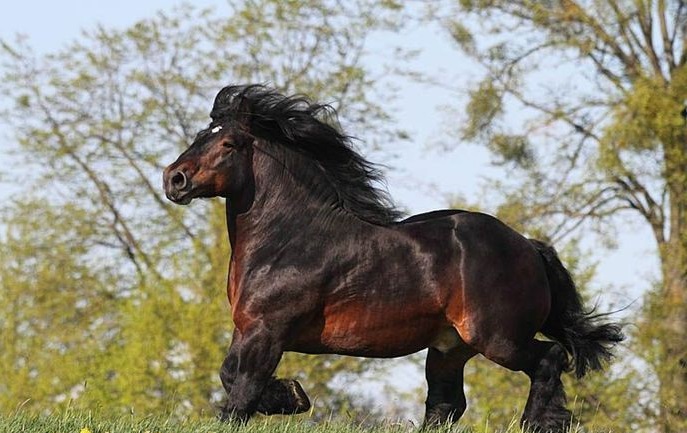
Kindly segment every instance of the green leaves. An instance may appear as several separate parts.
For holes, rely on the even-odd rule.
[[[488,146],[491,151],[500,158],[502,163],[510,163],[523,168],[528,168],[534,163],[534,156],[530,147],[530,143],[527,137],[523,135],[494,134],[490,139]]]
[[[469,53],[474,52],[475,48],[475,41],[473,36],[469,28],[458,21],[452,21],[447,24],[447,28],[449,31],[454,41],[464,50]]]
[[[498,164],[512,164],[525,168],[529,167],[533,162],[534,155],[532,151],[527,136],[520,134],[511,134],[500,132],[503,121],[504,107],[504,90],[493,80],[486,77],[469,95],[469,101],[466,108],[467,122],[461,131],[463,140],[477,140],[485,142],[487,146],[495,155]]]
[[[624,150],[640,151],[645,150],[659,150],[664,143],[676,141],[680,135],[684,133],[685,121],[681,114],[684,108],[687,95],[687,89],[681,79],[667,84],[658,79],[647,78],[638,80],[632,89],[625,97],[622,104],[616,105],[613,112],[613,122],[605,130],[605,142],[619,151]],[[683,75],[682,71],[676,71],[676,76]]]
[[[466,126],[462,129],[462,138],[469,140],[486,138],[493,129],[494,123],[503,114],[503,108],[502,91],[498,88],[493,80],[486,78],[473,90],[469,94],[470,98],[466,110],[468,118]]]

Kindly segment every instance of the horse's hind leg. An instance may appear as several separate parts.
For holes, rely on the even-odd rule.
[[[530,391],[521,422],[521,424],[539,428],[543,431],[566,431],[571,421],[571,413],[566,407],[566,397],[560,375],[567,365],[567,356],[562,346],[558,343],[546,342],[537,342],[541,355],[538,361],[524,372],[530,377],[531,385]]]
[[[571,412],[565,407],[566,397],[560,376],[567,366],[567,355],[559,343],[532,340],[529,345],[523,347],[516,347],[510,344],[494,344],[483,352],[487,358],[509,369],[524,372],[529,376],[531,383],[530,391],[521,422],[524,425],[538,432],[565,432],[571,423]]]
[[[426,412],[423,427],[436,426],[457,421],[462,415],[466,408],[466,401],[463,388],[463,371],[465,363],[477,353],[471,349],[463,347],[453,349],[446,353],[430,347],[428,351],[426,363],[426,377],[428,385],[428,396],[426,402]]]

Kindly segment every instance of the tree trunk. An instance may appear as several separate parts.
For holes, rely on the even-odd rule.
[[[658,371],[660,382],[659,402],[664,433],[684,433],[687,429],[687,300],[685,295],[687,291],[687,283],[684,272],[685,260],[679,260],[687,251],[687,247],[683,245],[677,245],[669,242],[665,246],[665,251],[662,255],[664,305],[659,310],[663,317],[661,349],[661,364]]]
[[[663,317],[662,354],[661,366],[659,370],[660,386],[660,405],[662,429],[664,433],[684,433],[687,429],[687,147],[687,139],[683,134],[675,147],[666,151],[666,177],[670,202],[669,229],[668,239],[660,248],[663,282],[662,289],[663,293],[660,311]]]

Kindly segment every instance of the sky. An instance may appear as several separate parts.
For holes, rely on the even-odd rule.
[[[446,207],[451,194],[457,194],[471,201],[477,201],[486,177],[505,176],[504,172],[490,164],[489,154],[478,146],[465,144],[457,145],[450,151],[442,150],[436,144],[436,136],[448,140],[447,129],[454,129],[463,101],[460,92],[448,92],[444,89],[406,80],[396,109],[399,122],[413,136],[410,142],[391,145],[397,157],[390,161],[382,161],[392,166],[387,181],[392,195],[399,204],[413,213]],[[79,36],[82,29],[89,29],[99,24],[109,27],[125,27],[162,9],[169,9],[180,2],[173,0],[119,0],[115,2],[80,0],[43,1],[23,0],[16,2],[4,2],[0,16],[0,39],[12,41],[16,33],[27,34],[30,43],[38,53],[47,53],[58,49]],[[599,260],[597,286],[613,284],[615,293],[622,293],[619,302],[630,302],[638,298],[658,274],[654,243],[645,225],[628,223],[619,229],[618,250],[602,251],[591,258]],[[423,26],[399,35],[386,35],[371,44],[383,55],[385,45],[400,42],[405,48],[415,48],[421,51],[415,65],[442,74],[455,86],[467,89],[469,84],[478,78],[478,74],[453,46],[447,34],[438,27]],[[228,12],[227,2],[202,0],[193,2],[196,6],[213,5],[221,12]],[[0,185],[0,198],[11,191],[11,185]],[[0,137],[8,137],[8,132],[0,129]],[[8,148],[8,143],[1,143],[0,149]],[[455,111],[448,111],[445,106],[451,106]]]

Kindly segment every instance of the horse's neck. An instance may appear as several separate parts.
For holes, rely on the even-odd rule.
[[[252,201],[250,207],[244,211],[233,205],[231,199],[227,200],[227,218],[230,241],[234,250],[239,247],[238,242],[269,242],[271,237],[289,235],[308,235],[308,231],[322,231],[343,224],[364,224],[358,218],[343,209],[338,202],[336,191],[324,174],[312,161],[306,161],[305,157],[292,151],[271,146],[255,149],[253,156],[253,182]]]

